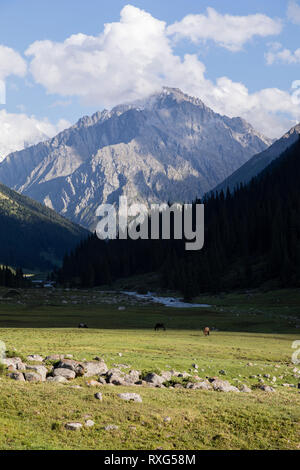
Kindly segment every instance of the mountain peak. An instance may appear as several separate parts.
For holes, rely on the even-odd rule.
[[[0,166],[0,181],[9,186],[53,208],[63,215],[87,227],[94,229],[96,208],[102,203],[116,203],[120,194],[128,196],[130,200],[145,203],[191,201],[201,196],[222,181],[251,157],[268,147],[267,139],[263,137],[242,119],[222,116],[208,107],[199,99],[188,95],[177,88],[165,87],[145,99],[117,106],[111,110],[106,110],[81,118],[73,127],[62,132],[52,140],[10,155]]]
[[[204,109],[211,110],[203,102],[201,99],[193,97],[185,93],[181,90],[179,88],[175,88],[164,86],[161,90],[149,95],[145,98],[134,101],[135,102],[121,104],[116,106],[112,109],[111,113],[121,114],[129,110],[134,109],[139,111],[144,110],[151,110],[157,107],[167,106],[172,104],[179,104],[185,102],[198,106]]]
[[[191,103],[195,105],[205,106],[205,105],[201,99],[194,97],[183,92],[181,89],[164,86],[161,93],[159,93],[159,96],[168,96],[175,100],[177,102],[187,102]]]

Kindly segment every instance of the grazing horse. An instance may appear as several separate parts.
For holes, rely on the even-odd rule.
[[[88,328],[87,324],[83,323],[79,323],[78,328]]]
[[[205,327],[204,329],[203,327],[203,332],[204,336],[209,336],[210,332],[210,328],[209,327]]]
[[[164,329],[162,330],[166,331],[166,328],[164,324],[162,323],[157,323],[154,328],[155,332],[156,331],[160,329]]]

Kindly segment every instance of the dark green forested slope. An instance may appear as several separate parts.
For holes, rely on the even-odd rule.
[[[246,186],[241,186],[232,195],[228,192],[212,195],[205,200],[205,246],[200,252],[185,252],[183,241],[141,241],[113,241],[105,243],[92,236],[75,250],[72,255],[65,258],[63,267],[60,273],[60,280],[75,282],[83,286],[90,286],[109,282],[115,278],[158,270],[161,274],[161,284],[166,287],[181,290],[189,298],[201,292],[264,286],[272,288],[287,286],[300,286],[300,139]]]
[[[52,268],[61,261],[66,251],[74,247],[84,237],[88,235],[87,231],[65,219],[53,211],[27,197],[21,195],[5,186],[0,183],[0,265],[21,266],[29,269],[48,270]]]

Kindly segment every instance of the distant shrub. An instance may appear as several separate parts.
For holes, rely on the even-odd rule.
[[[195,383],[198,381],[193,377],[182,377],[173,376],[171,379],[163,383],[167,387],[175,386],[173,385],[179,384],[183,386],[184,388],[189,383]]]
[[[19,351],[12,350],[8,350],[5,352],[5,356],[8,358],[19,357],[24,363],[26,360],[25,356],[18,352]]]
[[[55,430],[54,431],[62,429],[61,428],[61,423],[57,422],[53,422],[51,426],[51,430]]]

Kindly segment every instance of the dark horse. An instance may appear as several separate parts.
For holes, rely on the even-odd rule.
[[[166,331],[166,328],[164,324],[162,323],[157,323],[154,328],[155,332],[156,331],[160,329],[164,329],[162,330]]]

